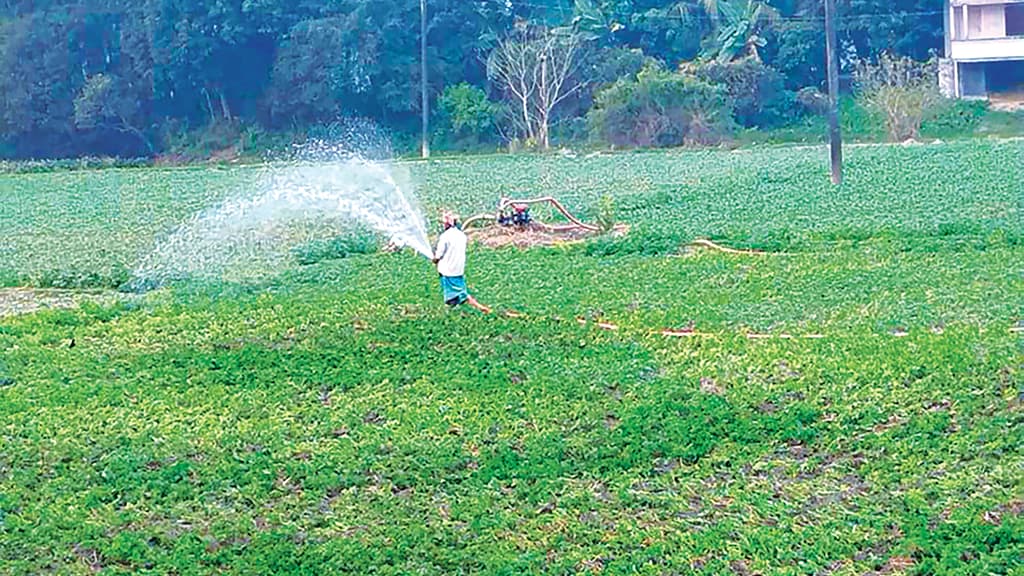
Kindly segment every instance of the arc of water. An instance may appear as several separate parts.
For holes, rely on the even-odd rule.
[[[357,221],[386,236],[396,244],[408,246],[428,258],[433,258],[424,219],[406,191],[402,190],[387,165],[347,154],[336,161],[311,164],[293,164],[268,168],[269,176],[263,192],[253,196],[237,196],[192,216],[138,266],[136,276],[148,284],[162,283],[169,279],[192,275],[217,274],[226,260],[232,257],[257,257],[260,252],[284,254],[290,240],[282,231],[290,224],[329,221]]]

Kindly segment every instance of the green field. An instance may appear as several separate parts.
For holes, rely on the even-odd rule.
[[[823,148],[650,152],[574,158],[526,156],[463,158],[404,164],[429,214],[449,205],[466,214],[492,208],[498,197],[552,194],[585,216],[607,194],[631,232],[578,245],[527,250],[471,248],[469,284],[481,301],[526,318],[444,310],[430,263],[410,253],[330,254],[248,282],[181,285],[122,301],[0,318],[0,574],[268,574],[895,574],[1024,574],[1024,141],[978,141],[920,146],[868,146],[847,148],[846,183],[832,188]],[[135,263],[187,216],[259,181],[259,168],[113,169],[0,176],[0,285],[108,289],[123,285]],[[698,236],[768,255],[731,255],[685,247]],[[659,332],[693,325],[701,336],[669,338]]]

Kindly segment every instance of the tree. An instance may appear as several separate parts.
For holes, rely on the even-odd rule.
[[[918,136],[921,124],[926,115],[932,112],[943,99],[938,90],[937,71],[937,62],[934,58],[926,62],[918,62],[906,57],[899,57],[883,52],[876,65],[865,61],[859,64],[854,75],[858,90],[858,96],[866,108],[882,116],[891,139],[895,141],[904,141]]]
[[[532,31],[522,25],[517,33],[500,41],[488,60],[488,75],[511,102],[512,111],[510,115],[520,134],[544,150],[550,149],[549,129],[556,107],[586,86],[587,80],[579,74],[583,50],[579,35],[573,32],[557,33],[544,29]]]
[[[68,36],[71,25],[70,17],[66,14],[55,11],[28,14],[0,26],[0,137],[7,137],[18,142],[19,153],[28,156],[46,156],[56,154],[75,154],[73,147],[69,145],[73,111],[72,102],[82,75],[76,73],[76,56],[62,44]]]
[[[491,101],[483,90],[465,82],[445,89],[438,101],[437,114],[439,118],[438,129],[446,133],[447,145],[461,147],[473,147],[489,140],[494,140],[500,129],[500,123],[505,111],[501,104]]]
[[[761,0],[702,0],[705,8],[715,26],[713,34],[703,55],[708,58],[713,58],[721,62],[727,62],[745,55],[760,61],[758,49],[767,45],[765,30],[776,22],[779,16],[776,10]]]
[[[681,73],[691,74],[711,84],[723,86],[733,106],[735,118],[742,126],[768,128],[795,118],[798,113],[793,108],[793,96],[784,90],[782,75],[752,56],[748,56],[728,62],[721,62],[716,60],[685,63],[680,66]]]
[[[588,113],[587,119],[593,136],[615,146],[641,147],[656,146],[664,147],[685,144],[715,144],[728,136],[732,129],[731,108],[724,88],[714,86],[691,75],[669,72],[654,66],[646,68],[634,77],[625,77],[597,93],[595,107]]]
[[[942,2],[938,0],[837,0],[837,34],[842,54],[851,54],[857,58],[875,60],[883,51],[924,61],[932,51],[941,50],[943,45]],[[820,0],[772,0],[772,4],[778,7],[782,19],[765,31],[769,42],[760,52],[765,62],[784,74],[791,89],[820,85],[825,81],[823,6]],[[853,58],[844,58],[841,64],[846,72],[852,72]]]
[[[418,33],[419,0],[0,0],[0,138],[5,155],[46,157],[141,150],[143,143],[126,125],[148,135],[178,133],[201,139],[205,130],[229,132],[258,122],[267,128],[305,131],[343,116],[367,117],[400,137],[417,129],[420,115]],[[733,63],[755,57],[784,75],[788,90],[818,85],[825,79],[821,3],[816,0],[570,0],[491,1],[429,0],[427,32],[430,98],[464,82],[485,88],[508,103],[517,134],[547,147],[553,127],[590,109],[595,91],[626,75],[633,76],[648,58],[663,62],[670,69],[703,53],[707,59]],[[920,60],[942,45],[942,12],[939,0],[839,0],[838,32],[847,72],[857,58],[875,60],[883,50]],[[532,92],[523,113],[522,99],[494,65],[501,61],[499,48],[522,48]],[[108,113],[106,98],[120,107],[135,103],[126,123]],[[761,116],[764,106],[737,105],[737,118]],[[100,116],[76,117],[75,102]],[[94,90],[107,94],[96,107]],[[95,120],[95,129],[80,128]],[[111,80],[101,87],[99,75]]]
[[[915,60],[927,60],[932,52],[943,47],[943,13],[941,0],[842,0],[839,7],[840,13],[838,31],[856,50],[859,57],[874,59],[884,52],[910,57]]]
[[[705,12],[691,0],[577,0],[571,26],[601,47],[621,47],[638,49],[650,57],[670,63],[693,59],[700,51],[702,38],[711,30],[711,23]]]
[[[155,24],[154,41],[159,47],[154,59],[161,71],[158,81],[166,90],[169,99],[167,112],[171,115],[193,120],[208,118],[209,123],[233,120],[241,107],[253,113],[255,104],[265,85],[278,38],[264,27],[260,13],[247,9],[248,2],[237,0],[154,0],[150,7]]]
[[[98,74],[88,78],[79,95],[74,101],[74,115],[75,123],[78,128],[87,130],[98,129],[109,129],[119,132],[132,134],[144,144],[151,155],[155,151],[150,139],[135,123],[140,111],[140,104],[129,92],[121,79],[115,76]]]
[[[340,85],[344,85],[353,91],[358,91],[367,77],[360,70],[360,63],[354,54],[345,50],[353,43],[348,37],[351,24],[344,17],[318,19],[299,23],[291,30],[282,44],[272,71],[271,84],[267,97],[267,104],[272,126],[289,125],[302,125],[333,120],[341,112]],[[347,73],[341,68],[347,66]]]

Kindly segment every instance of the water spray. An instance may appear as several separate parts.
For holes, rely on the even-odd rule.
[[[394,163],[371,159],[346,147],[328,145],[317,142],[300,149],[293,161],[268,163],[262,169],[262,187],[230,197],[219,205],[196,214],[180,226],[140,263],[134,274],[135,286],[145,288],[162,285],[175,280],[263,275],[291,264],[291,251],[302,244],[338,237],[362,226],[386,238],[392,246],[409,248],[429,259],[433,258],[424,217],[409,186],[401,187],[396,178]]]

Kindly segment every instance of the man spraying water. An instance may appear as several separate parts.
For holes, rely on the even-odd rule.
[[[479,303],[468,291],[464,276],[468,239],[465,233],[460,229],[458,216],[452,212],[446,210],[442,215],[442,222],[444,230],[438,240],[433,260],[439,274],[441,286],[445,303],[452,308],[466,302],[472,307],[484,313],[490,313],[492,309]]]

